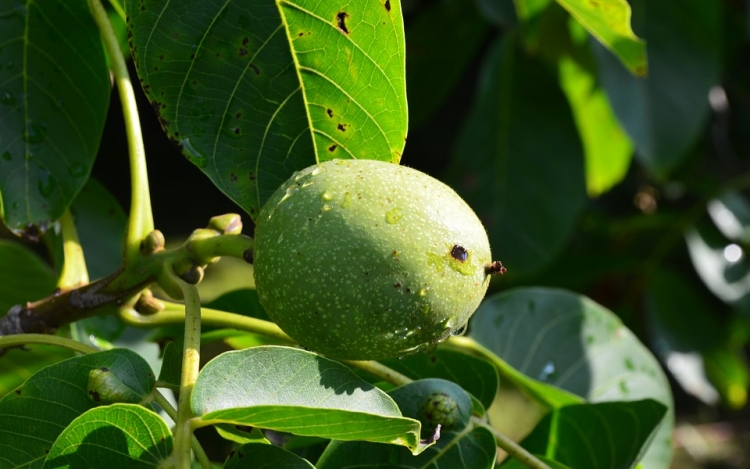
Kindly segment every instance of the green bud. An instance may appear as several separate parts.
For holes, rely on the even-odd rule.
[[[243,226],[240,214],[228,214],[212,217],[209,222],[208,227],[210,229],[216,230],[224,234],[240,234]]]
[[[142,292],[133,308],[140,314],[147,315],[155,314],[165,309],[165,306],[163,302],[153,296],[151,290],[147,289]]]
[[[155,253],[159,251],[164,249],[165,243],[165,239],[163,234],[159,230],[155,230],[150,233],[141,241],[140,246],[140,251],[142,255],[147,256]]]
[[[460,418],[459,408],[457,402],[450,396],[444,393],[435,393],[430,396],[420,409],[420,416],[423,417],[423,422],[429,429],[433,429],[439,424],[444,431],[453,428],[458,422]]]

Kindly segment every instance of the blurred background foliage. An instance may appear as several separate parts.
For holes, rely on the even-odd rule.
[[[647,43],[648,75],[637,62],[624,66],[627,48],[617,58],[574,21],[559,1],[535,0],[404,0],[410,129],[402,162],[448,182],[470,203],[488,228],[495,258],[501,259],[510,271],[490,287],[495,291],[526,285],[562,287],[583,293],[612,310],[655,352],[668,372],[676,399],[675,468],[750,468],[750,412],[746,403],[750,377],[747,355],[750,331],[750,105],[750,0],[630,0],[633,31]],[[217,213],[241,211],[194,166],[190,165],[164,134],[142,90],[138,87],[149,165],[155,224],[171,239],[183,237]],[[121,110],[115,91],[93,174],[126,207],[129,200],[128,157]],[[248,282],[230,268],[203,287],[208,298]],[[247,216],[245,231],[252,235],[252,224]]]

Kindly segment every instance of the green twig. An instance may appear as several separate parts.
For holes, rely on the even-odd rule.
[[[90,7],[100,32],[103,42],[112,62],[112,69],[120,97],[122,105],[128,143],[131,175],[131,204],[125,243],[125,258],[127,264],[138,258],[140,243],[148,234],[154,230],[154,225],[150,199],[145,153],[139,117],[133,88],[124,57],[120,49],[118,41],[105,9],[99,0],[89,0]]]
[[[177,415],[177,411],[161,392],[154,390],[153,393],[153,401],[160,406],[172,420],[176,421]],[[194,434],[192,437],[191,447],[203,469],[210,469],[213,467],[204,450],[195,436]]]
[[[200,351],[201,314],[200,298],[196,287],[181,280],[174,272],[172,264],[168,264],[163,267],[168,270],[168,275],[172,276],[172,281],[180,285],[185,299],[185,327],[182,369],[179,394],[178,408],[174,436],[174,455],[177,469],[190,469],[191,463],[190,445],[192,434],[191,420],[193,415],[190,403],[193,388],[197,380],[199,372]]]
[[[64,260],[62,270],[58,279],[57,286],[62,289],[66,289],[90,283],[83,251],[77,233],[76,227],[70,210],[68,208],[63,214],[59,221],[63,245]]]
[[[511,439],[501,433],[488,423],[475,416],[471,416],[471,421],[474,425],[483,427],[491,432],[495,438],[497,446],[504,450],[508,455],[512,457],[522,464],[530,469],[551,469],[549,466],[537,458]]]
[[[7,348],[22,346],[32,344],[39,344],[56,346],[68,349],[85,354],[100,352],[95,348],[70,339],[53,335],[41,334],[18,334],[16,335],[9,335],[0,337],[0,350]]]

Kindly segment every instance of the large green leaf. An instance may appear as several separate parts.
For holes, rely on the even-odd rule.
[[[646,48],[645,43],[633,34],[630,23],[631,10],[627,0],[557,0],[579,23],[601,43],[616,55],[623,64],[633,73],[640,76],[645,76],[647,71]]]
[[[40,468],[54,441],[75,418],[105,401],[113,401],[120,397],[129,402],[141,400],[153,390],[154,376],[147,363],[138,355],[128,350],[120,349],[72,358],[43,369],[27,380],[23,385],[7,395],[0,402],[0,469],[20,468]]]
[[[450,178],[457,190],[476,211],[488,230],[494,256],[503,261],[511,274],[518,277],[535,272],[551,261],[563,247],[571,232],[577,215],[585,201],[585,186],[582,147],[570,109],[558,84],[557,76],[539,61],[520,54],[513,40],[506,37],[495,44],[487,57],[473,108],[454,149],[454,159]]]
[[[642,461],[646,469],[666,468],[671,458],[671,431],[673,427],[673,402],[668,382],[656,359],[621,322],[614,314],[585,297],[562,290],[539,288],[523,288],[488,297],[474,316],[469,335],[488,348],[522,373],[571,392],[592,402],[631,401],[651,398],[667,406],[669,412]],[[489,413],[494,424],[503,426],[502,402],[498,402],[498,413]]]
[[[407,108],[405,92],[404,35],[399,0],[331,2],[308,0],[283,1],[261,0],[250,2],[213,0],[204,2],[155,0],[133,0],[128,5],[131,46],[139,76],[168,136],[180,145],[184,153],[223,191],[254,217],[265,200],[292,172],[316,162],[336,158],[366,158],[398,162],[405,143],[407,124]]]
[[[615,112],[636,146],[638,157],[658,176],[664,177],[680,165],[701,133],[709,112],[708,90],[720,81],[722,32],[720,23],[721,2],[698,0],[685,0],[680,2],[678,12],[671,2],[636,0],[632,2],[633,12],[633,24],[638,34],[647,40],[650,66],[648,78],[635,78],[607,51],[600,47],[594,47],[600,66],[600,77]]]
[[[43,466],[44,469],[85,467],[94,467],[116,469],[147,468],[157,468],[168,458],[172,451],[172,435],[165,422],[156,413],[134,404],[116,404],[90,409],[75,419],[59,436],[52,447]]]
[[[655,431],[668,410],[665,405],[650,399],[639,401],[573,405],[560,408],[547,415],[524,441],[522,445],[532,453],[543,454],[573,468],[612,469],[630,469],[638,462]],[[668,467],[668,461],[664,461],[664,467]]]
[[[39,2],[5,1],[0,8],[0,187],[4,222],[11,229],[20,230],[32,224],[43,225],[60,217],[86,181],[96,155],[107,112],[110,90],[109,74],[99,34],[85,0],[52,0]]]
[[[191,399],[192,411],[206,423],[230,423],[265,428],[302,435],[323,437],[341,440],[363,440],[407,446],[415,454],[425,449],[419,442],[420,423],[403,417],[395,402],[383,392],[357,377],[347,368],[337,362],[297,349],[275,346],[264,346],[238,351],[224,353],[207,364],[200,373]]]

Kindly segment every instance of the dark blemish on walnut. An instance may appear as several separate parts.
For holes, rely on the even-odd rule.
[[[459,245],[454,245],[451,251],[451,256],[455,259],[462,262],[466,261],[468,258],[468,251],[463,247]]]

